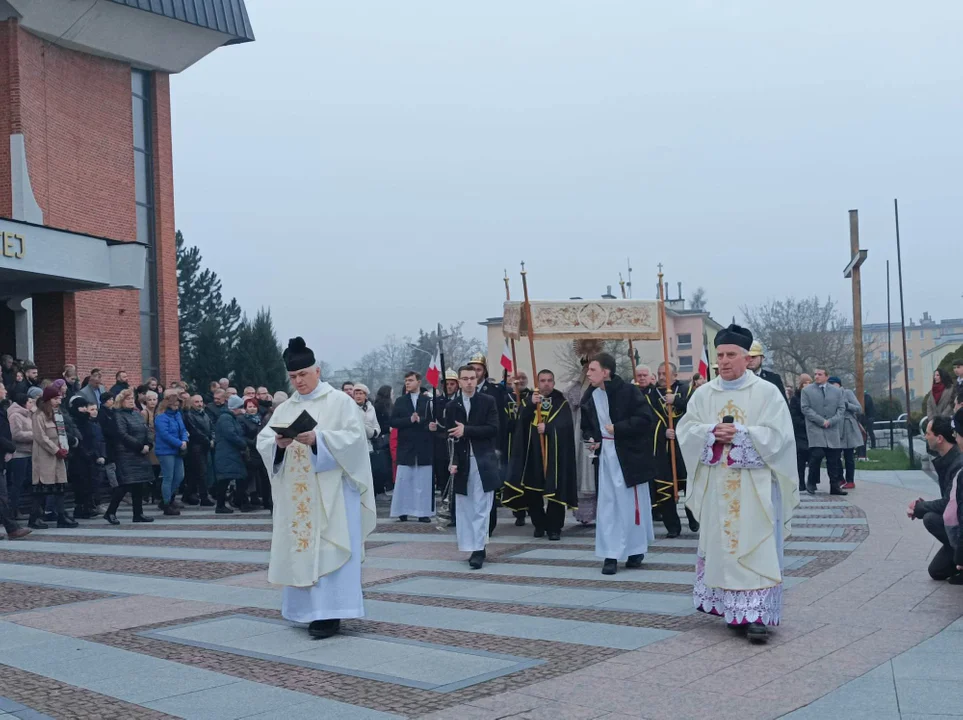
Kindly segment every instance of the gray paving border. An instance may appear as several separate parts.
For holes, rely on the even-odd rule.
[[[441,693],[448,693],[544,664],[548,661],[474,649],[431,643],[375,634],[345,631],[342,635],[388,642],[393,644],[406,645],[487,658],[515,662],[512,667],[480,674],[464,680],[442,685],[437,685],[395,676],[358,670],[241,649],[226,645],[167,636],[166,631],[184,629],[199,625],[215,623],[228,618],[250,620],[292,629],[296,625],[287,621],[238,613],[139,633],[143,637],[263,660],[280,664],[297,666]]]

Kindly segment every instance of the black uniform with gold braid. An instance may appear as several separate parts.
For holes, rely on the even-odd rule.
[[[513,439],[507,480],[502,490],[502,504],[514,510],[529,510],[538,537],[546,532],[555,533],[562,531],[566,510],[577,508],[577,488],[574,422],[571,409],[560,390],[553,390],[551,394],[542,398],[540,403],[545,430],[544,437],[538,433],[536,407],[529,396],[523,399]],[[542,453],[542,436],[546,441],[546,455]]]
[[[645,396],[656,416],[656,424],[653,441],[653,450],[656,468],[656,479],[653,485],[653,506],[661,516],[669,537],[677,537],[681,532],[681,525],[674,492],[669,440],[665,434],[668,427],[668,410],[665,401],[663,388],[654,388],[652,392],[646,393]],[[688,400],[692,392],[691,385],[676,380],[672,386],[672,392],[675,396],[671,406],[673,427],[677,427],[679,421],[686,411]],[[679,443],[674,443],[676,459],[676,474],[679,492],[684,491],[687,474]],[[698,524],[687,507],[686,512],[692,532],[698,530]]]

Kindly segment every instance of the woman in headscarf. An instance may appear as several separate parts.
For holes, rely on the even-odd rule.
[[[373,452],[373,439],[377,437],[381,431],[376,411],[372,403],[368,401],[369,391],[367,386],[362,383],[355,383],[353,391],[353,396],[362,414],[364,422],[368,444],[369,454]]]

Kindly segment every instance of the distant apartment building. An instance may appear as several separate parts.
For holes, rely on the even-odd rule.
[[[931,387],[933,373],[943,358],[963,345],[963,318],[935,321],[925,312],[918,323],[912,320],[906,327],[907,365],[908,370],[911,402],[922,399]],[[864,343],[866,348],[865,361],[867,366],[887,359],[887,326],[884,322],[863,325]],[[896,321],[891,328],[891,348],[894,363],[903,364],[903,347],[900,326]],[[904,392],[904,373],[895,371],[893,379],[894,391]]]

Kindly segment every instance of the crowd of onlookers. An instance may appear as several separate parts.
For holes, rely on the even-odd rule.
[[[246,387],[240,392],[225,378],[212,382],[203,395],[192,391],[179,379],[164,387],[153,377],[132,388],[125,371],[117,371],[109,388],[101,370],[95,367],[81,380],[74,365],[66,365],[60,378],[41,378],[34,364],[0,355],[0,518],[10,538],[22,537],[30,531],[19,526],[20,511],[26,509],[29,528],[44,529],[50,521],[62,528],[77,527],[76,518],[88,519],[100,516],[113,525],[120,523],[116,512],[129,493],[134,522],[152,522],[143,505],[152,502],[166,515],[178,515],[185,504],[212,507],[220,515],[272,507],[270,482],[256,447],[256,438],[277,405],[288,399],[285,391],[270,393],[266,387]],[[73,514],[65,508],[67,489],[73,493]]]

